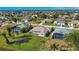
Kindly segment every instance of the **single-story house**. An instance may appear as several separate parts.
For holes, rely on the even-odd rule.
[[[22,28],[26,28],[31,26],[32,25],[24,22],[19,22],[17,25],[17,27]]]
[[[39,36],[46,36],[51,30],[52,29],[42,26],[39,26],[35,27],[31,30],[28,32],[35,34]]]
[[[21,23],[23,24],[18,24],[17,27],[21,29],[24,29],[22,28],[27,29],[24,31],[28,32],[32,27],[31,24],[25,23]]]
[[[43,20],[47,23],[52,23],[53,21],[54,20],[47,19]]]
[[[21,20],[25,22],[25,23],[30,21],[32,20],[27,17],[26,17]]]
[[[0,21],[0,27],[4,24],[2,23],[4,22]]]
[[[30,16],[34,18],[35,17],[37,17],[37,14],[33,14],[35,15]]]
[[[16,25],[18,24],[11,22],[3,22],[3,25],[2,26],[10,25],[12,27],[18,26]]]
[[[61,25],[65,25],[65,21],[63,20],[57,20],[53,22],[55,23],[53,24]]]
[[[73,32],[74,29],[70,28],[67,28],[64,27],[60,28],[56,28],[52,33],[52,38],[57,39],[64,39],[65,35],[66,34],[70,34],[68,33]]]
[[[16,27],[23,28],[27,27],[27,25],[25,24],[20,24]]]
[[[23,28],[25,32],[27,32],[33,27],[29,24],[27,23],[23,23],[21,22],[17,24],[12,30],[13,32],[17,34],[18,33],[24,32],[22,30]]]
[[[27,19],[23,19],[24,22],[29,22],[29,20]]]
[[[62,18],[65,19],[69,19],[69,15],[63,15]]]
[[[7,18],[2,16],[1,18],[0,16],[0,20],[5,21],[3,20],[7,20]]]
[[[78,27],[79,29],[79,22],[77,21],[71,21],[73,22],[68,22],[68,26],[74,28],[74,27]]]
[[[9,24],[13,27],[17,26],[17,24],[12,22],[12,23]]]

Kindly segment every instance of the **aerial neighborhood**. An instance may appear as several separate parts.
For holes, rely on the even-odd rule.
[[[79,42],[79,11],[0,11],[0,51],[1,49],[5,50],[18,51],[68,51],[79,50],[79,44],[78,46]]]

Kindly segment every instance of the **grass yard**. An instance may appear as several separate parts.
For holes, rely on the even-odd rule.
[[[72,44],[69,44],[63,40],[55,39],[51,39],[49,38],[45,43],[43,49],[41,50],[45,51],[73,51],[74,50],[74,46],[73,48]],[[55,43],[55,47],[54,45]],[[55,49],[56,50],[54,50],[54,49]],[[62,49],[63,49],[64,50],[62,50]],[[67,50],[65,50],[65,49],[66,49]]]
[[[39,22],[35,21],[37,22],[33,21],[30,21],[29,24],[39,24],[41,22]]]
[[[21,34],[16,36],[15,38],[19,39],[17,38],[25,36],[30,38],[29,39],[28,42],[20,44],[10,44],[10,45],[5,42],[5,38],[2,36],[0,36],[0,47],[5,48],[6,48],[19,51],[38,51],[42,48],[44,43],[42,41],[46,40],[46,38],[42,37],[41,37],[27,33],[23,34]]]
[[[50,23],[46,23],[43,25],[55,26],[57,26],[57,24]]]

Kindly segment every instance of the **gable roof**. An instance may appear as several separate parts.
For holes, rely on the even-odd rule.
[[[63,20],[56,20],[57,23],[65,23],[65,21]]]
[[[30,27],[30,24],[26,23],[21,23],[23,24],[18,24],[18,27],[21,28]]]

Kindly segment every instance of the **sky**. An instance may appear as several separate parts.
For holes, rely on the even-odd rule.
[[[78,7],[79,5],[79,0],[0,0],[0,7],[5,7],[3,6],[12,7],[12,6],[15,7],[66,7],[64,6],[69,7]]]

